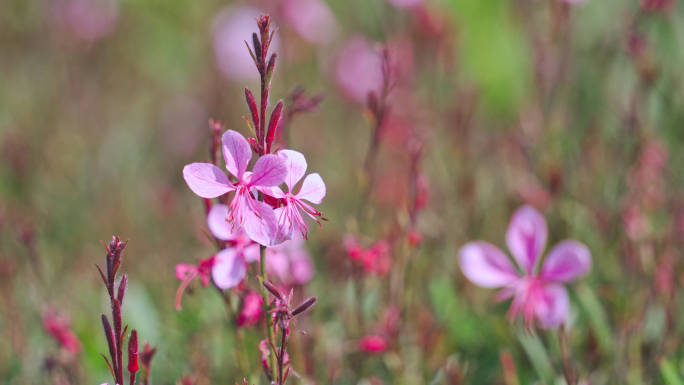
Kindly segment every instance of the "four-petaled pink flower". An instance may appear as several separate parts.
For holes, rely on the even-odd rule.
[[[203,198],[215,198],[234,190],[235,194],[230,204],[228,219],[231,223],[234,231],[242,228],[250,239],[265,246],[272,246],[283,241],[280,235],[277,222],[272,208],[267,204],[257,200],[254,195],[257,189],[276,186],[284,182],[287,175],[287,171],[284,160],[277,155],[267,154],[258,158],[251,172],[245,171],[252,157],[252,150],[246,139],[236,131],[228,130],[222,136],[223,152],[226,168],[230,174],[238,180],[235,184],[231,183],[227,175],[216,166],[210,163],[193,163],[185,166],[183,170],[184,179],[193,192]]]
[[[286,163],[287,175],[284,181],[288,189],[285,193],[278,186],[261,190],[265,193],[280,200],[285,205],[274,210],[283,235],[286,239],[293,237],[293,233],[298,230],[306,240],[308,232],[307,224],[302,216],[302,212],[320,224],[319,219],[323,219],[321,212],[313,208],[308,202],[315,204],[320,204],[326,193],[326,186],[318,173],[309,174],[304,179],[300,188],[296,194],[293,192],[294,188],[304,175],[307,169],[307,164],[305,158],[301,153],[291,150],[280,150],[277,155]]]
[[[497,297],[500,301],[513,297],[509,314],[512,319],[521,313],[527,327],[531,327],[535,318],[542,328],[554,328],[566,321],[569,309],[569,301],[567,291],[562,284],[571,281],[588,273],[591,266],[591,254],[586,246],[574,240],[564,240],[551,249],[541,266],[538,266],[547,240],[547,227],[545,219],[538,211],[529,206],[523,206],[514,213],[506,234],[506,243],[520,269],[516,268],[508,257],[497,247],[487,242],[477,241],[469,243],[462,247],[459,253],[459,262],[464,275],[475,284],[488,288],[502,288]]]

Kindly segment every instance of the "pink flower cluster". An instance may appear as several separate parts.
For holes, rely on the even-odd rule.
[[[60,347],[73,354],[79,353],[81,349],[81,343],[71,328],[68,318],[56,312],[55,310],[50,309],[45,311],[42,318],[43,328],[57,342]]]
[[[514,213],[506,234],[507,245],[520,269],[516,268],[509,258],[497,247],[487,242],[481,241],[471,242],[462,247],[459,253],[459,262],[464,275],[472,282],[485,288],[502,288],[496,299],[503,300],[513,297],[509,314],[512,319],[521,313],[527,327],[531,327],[535,319],[543,328],[556,328],[567,320],[569,309],[569,301],[567,291],[563,285],[588,273],[591,267],[591,255],[589,249],[581,243],[573,240],[564,240],[551,249],[544,261],[540,264],[547,239],[547,225],[543,216],[531,206],[523,206]]]
[[[366,274],[376,274],[380,276],[386,275],[391,266],[390,244],[385,240],[378,241],[368,248],[361,246],[356,238],[349,234],[344,240],[344,247],[350,259],[362,266]]]

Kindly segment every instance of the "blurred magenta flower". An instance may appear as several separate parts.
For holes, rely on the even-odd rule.
[[[391,266],[390,245],[386,240],[380,240],[367,249],[361,246],[353,235],[347,235],[344,240],[344,246],[347,253],[351,260],[360,263],[363,267],[366,274],[374,273],[381,276],[385,275],[389,270]]]
[[[551,249],[543,263],[538,267],[547,239],[547,224],[542,215],[535,209],[530,206],[523,206],[514,213],[506,234],[506,242],[519,268],[518,270],[506,255],[497,247],[487,242],[481,241],[471,242],[462,247],[459,253],[459,263],[464,274],[471,282],[486,288],[503,288],[497,295],[497,299],[502,300],[514,297],[509,314],[512,319],[522,312],[526,326],[530,327],[535,318],[543,328],[554,328],[566,321],[569,309],[568,293],[562,284],[571,281],[588,273],[591,266],[591,254],[586,246],[574,240],[564,240]]]
[[[255,21],[262,13],[258,9],[247,6],[227,7],[219,12],[213,21],[213,43],[217,66],[223,75],[230,80],[259,80],[259,74],[255,67],[254,62],[245,46],[245,41],[252,42],[252,33],[258,33]],[[280,44],[277,34],[270,45],[272,51],[277,52]]]
[[[271,246],[282,242],[276,218],[273,209],[267,204],[257,200],[252,194],[252,190],[259,188],[276,186],[284,182],[287,175],[287,169],[282,158],[273,154],[269,154],[259,157],[254,165],[252,172],[245,172],[252,157],[252,150],[246,139],[238,132],[228,129],[222,136],[223,153],[227,171],[238,180],[235,184],[231,183],[226,174],[216,166],[210,163],[193,163],[185,166],[183,170],[184,178],[189,187],[194,193],[203,198],[215,198],[231,191],[236,191],[230,204],[227,219],[231,222],[233,231],[243,229],[250,239],[265,246]]]
[[[57,0],[51,3],[51,10],[52,16],[58,26],[72,35],[79,39],[90,42],[96,41],[112,33],[116,26],[119,15],[119,4],[118,0]]]
[[[81,343],[71,328],[68,318],[52,309],[48,309],[43,314],[42,321],[44,330],[55,340],[60,347],[73,354],[79,353],[81,349]]]
[[[387,350],[388,346],[387,340],[383,337],[378,335],[368,335],[363,337],[359,341],[359,349],[364,352],[376,354],[381,353]]]
[[[267,267],[269,276],[277,276],[280,282],[288,287],[303,285],[307,283],[312,279],[314,272],[314,267],[310,255],[304,246],[305,242],[301,237],[294,237],[293,239],[271,248],[267,249]]]
[[[262,312],[263,299],[256,291],[250,290],[243,295],[240,311],[237,317],[236,322],[237,326],[253,326],[257,324],[261,316]]]
[[[306,240],[308,233],[308,227],[303,217],[302,212],[315,221],[320,224],[320,219],[324,219],[319,211],[312,207],[308,202],[315,204],[320,204],[325,196],[326,192],[326,186],[318,173],[309,174],[304,179],[297,193],[294,193],[294,188],[303,177],[307,169],[306,159],[301,153],[291,150],[280,150],[277,154],[285,163],[287,170],[285,182],[288,189],[286,193],[277,186],[261,190],[265,193],[281,201],[285,205],[274,210],[283,235],[288,238],[293,237],[294,232],[298,231]]]
[[[336,20],[333,14],[327,5],[322,0],[284,0],[282,6],[283,14],[284,18],[292,28],[304,39],[310,43],[315,44],[325,44],[330,42],[334,37],[338,29]]]
[[[383,83],[382,60],[380,52],[368,41],[361,37],[354,37],[346,42],[338,53],[335,69],[335,78],[337,85],[343,94],[352,101],[359,103],[365,103],[370,92],[380,93]]]

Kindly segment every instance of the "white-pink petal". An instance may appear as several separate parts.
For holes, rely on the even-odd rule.
[[[183,176],[189,188],[197,195],[203,198],[215,198],[235,189],[234,188],[222,170],[214,165],[209,163],[192,163],[187,165],[183,169]]]
[[[243,256],[234,249],[225,249],[216,254],[215,262],[212,268],[212,278],[217,286],[222,289],[228,289],[237,286],[245,277],[247,268]]]
[[[304,155],[297,151],[285,149],[278,152],[278,155],[285,160],[287,171],[287,176],[285,179],[285,183],[291,193],[293,188],[305,174],[307,168],[307,164]]]
[[[592,260],[590,251],[585,245],[577,241],[571,240],[566,240],[561,242],[551,249],[546,258],[542,266],[540,274],[542,278],[548,281],[565,282],[571,281],[588,273],[591,268]]]
[[[239,179],[242,179],[243,175],[252,156],[252,150],[247,140],[239,132],[232,130],[227,130],[222,137],[222,145],[224,158],[227,170],[233,175]]]
[[[227,221],[228,215],[228,206],[223,204],[214,204],[211,208],[207,217],[207,222],[210,232],[217,238],[221,240],[230,240],[234,239],[234,235],[232,231],[232,225]]]
[[[284,160],[278,156],[273,154],[268,154],[260,157],[255,164],[252,170],[252,173],[248,184],[255,187],[260,186],[270,187],[268,186],[276,186],[284,182],[287,175],[287,170]]]
[[[569,300],[567,290],[562,285],[557,284],[549,285],[542,288],[544,300],[536,304],[535,311],[540,326],[544,328],[556,328],[566,321],[569,313]]]
[[[513,215],[506,234],[506,241],[509,249],[521,268],[529,274],[533,274],[537,261],[539,260],[547,241],[547,225],[543,216],[533,207],[527,205],[518,209]]]
[[[467,278],[472,282],[480,286],[488,288],[493,288],[507,286],[519,279],[519,275],[509,258],[499,249],[495,246],[489,243],[481,241],[469,242],[459,250],[459,263],[462,271]]]
[[[250,209],[245,210],[243,220],[243,228],[248,237],[259,244],[266,246],[273,246],[283,241],[279,234],[279,227],[273,210],[269,205],[259,201],[252,201],[254,211]]]
[[[313,173],[306,176],[299,191],[296,195],[297,199],[303,199],[315,204],[320,204],[326,194],[326,187],[321,177],[318,173]]]

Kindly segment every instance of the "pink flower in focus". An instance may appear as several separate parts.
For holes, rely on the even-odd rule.
[[[569,309],[569,301],[567,291],[562,284],[571,281],[588,273],[591,266],[591,254],[586,246],[574,240],[566,240],[559,243],[550,250],[541,267],[538,267],[547,239],[547,227],[545,219],[538,211],[530,206],[523,206],[514,213],[506,234],[506,242],[520,270],[516,268],[507,256],[495,246],[487,242],[479,241],[471,242],[462,247],[459,253],[459,263],[464,274],[471,282],[486,288],[503,288],[497,295],[498,300],[502,300],[513,297],[509,315],[512,319],[521,313],[527,327],[531,327],[535,318],[543,328],[554,328],[566,321]]]
[[[251,57],[245,46],[245,41],[252,43],[252,33],[258,32],[254,22],[263,12],[250,6],[230,7],[223,10],[213,19],[213,42],[217,65],[222,74],[227,78],[233,80],[259,80],[259,74]],[[271,50],[277,52],[279,45],[279,39],[276,34],[271,44]]]
[[[374,273],[381,276],[385,275],[389,270],[391,266],[390,245],[386,240],[380,240],[367,249],[362,247],[353,235],[348,235],[344,240],[344,247],[351,260],[355,261],[363,265],[364,271],[368,274]]]
[[[44,330],[57,342],[60,347],[73,354],[79,353],[81,349],[80,341],[70,327],[69,320],[64,316],[50,309],[43,313],[42,321]]]
[[[277,276],[280,282],[288,287],[304,285],[312,279],[314,272],[314,267],[310,256],[304,245],[304,240],[298,236],[293,239],[285,242],[272,248],[267,249],[267,268],[269,276]]]
[[[209,285],[209,279],[212,268],[215,262],[216,255],[211,257],[204,259],[199,259],[198,265],[187,264],[183,263],[177,264],[175,270],[176,277],[181,283],[178,287],[175,298],[175,308],[178,312],[182,308],[181,303],[182,295],[192,280],[199,276],[203,286],[206,287]]]
[[[366,103],[368,95],[372,90],[379,94],[381,90],[383,81],[382,62],[381,54],[366,39],[359,37],[355,37],[346,42],[339,52],[336,63],[335,72],[335,78],[337,85],[345,96],[351,100],[358,103]]]
[[[115,28],[119,14],[119,4],[118,0],[57,0],[52,3],[51,8],[52,14],[57,24],[79,39],[90,42],[96,41],[110,34]]]
[[[302,213],[320,224],[319,218],[323,219],[321,213],[308,203],[320,204],[325,196],[326,192],[326,186],[318,173],[313,173],[306,176],[296,194],[294,192],[294,188],[304,175],[307,169],[307,164],[303,155],[297,151],[289,150],[280,150],[277,155],[285,162],[287,173],[285,181],[289,191],[284,192],[277,186],[267,189],[262,189],[263,192],[282,201],[285,205],[274,210],[283,235],[288,238],[293,237],[294,232],[298,231],[306,240],[308,232],[308,228]]]
[[[242,299],[240,312],[239,313],[236,322],[238,326],[253,326],[257,324],[261,316],[262,312],[263,298],[256,292],[251,290],[246,292]]]
[[[359,349],[364,352],[374,354],[381,353],[387,350],[388,344],[385,338],[381,336],[377,335],[369,335],[362,337],[359,341]]]
[[[294,30],[304,39],[313,44],[325,44],[330,42],[334,37],[337,31],[337,23],[333,14],[325,3],[320,0],[284,0],[283,5],[283,14],[285,19]]]
[[[243,229],[250,239],[265,246],[271,246],[282,242],[275,215],[273,209],[267,204],[256,200],[252,193],[255,189],[276,186],[282,183],[287,175],[287,171],[284,160],[277,155],[269,154],[261,156],[254,165],[252,172],[246,172],[247,166],[252,157],[252,150],[246,139],[236,131],[228,130],[222,135],[223,153],[227,169],[231,175],[237,178],[237,183],[232,184],[224,172],[216,166],[210,163],[193,163],[185,166],[183,170],[184,179],[191,190],[200,197],[207,198],[215,198],[235,190],[235,194],[230,204],[227,219],[231,222],[233,231]]]

